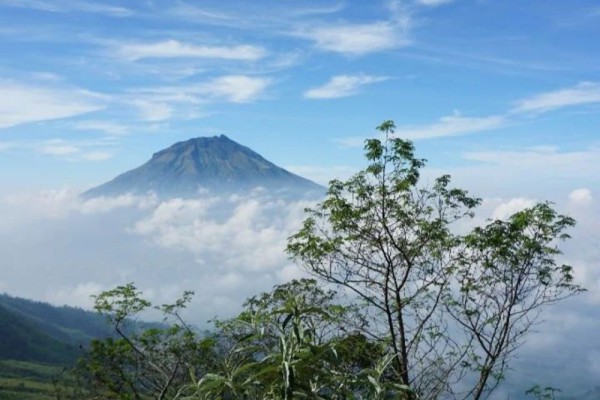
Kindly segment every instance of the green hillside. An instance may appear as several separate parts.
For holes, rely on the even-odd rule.
[[[75,346],[84,345],[94,338],[105,337],[111,333],[105,317],[101,316],[94,312],[72,307],[65,306],[59,307],[46,303],[14,297],[2,293],[0,297],[0,305],[7,312],[19,319],[33,326],[45,335],[62,342],[68,343]],[[0,352],[0,359],[4,354]]]
[[[61,390],[63,399],[67,393],[71,393],[69,398],[79,398],[73,393],[80,389],[73,381],[69,371],[75,366],[76,361],[83,353],[92,339],[111,336],[113,333],[104,316],[78,308],[65,306],[59,307],[44,303],[0,294],[0,400],[36,400],[57,399],[56,390]],[[160,324],[135,322],[130,325],[130,329],[140,329],[161,326]]]
[[[4,306],[0,305],[0,336],[2,339],[0,342],[0,359],[11,359],[27,361],[33,361],[53,363],[68,363],[76,359],[78,353],[76,346],[70,343],[61,341],[45,333],[32,321],[23,316],[8,311]]]
[[[0,360],[0,399],[5,400],[57,400],[57,390],[64,394],[67,391],[71,392],[76,389],[73,383],[73,379],[65,375],[63,368],[58,366],[38,363],[10,360]],[[60,386],[56,385],[60,380]]]
[[[105,337],[111,333],[104,317],[92,312],[72,307],[56,307],[49,304],[4,295],[0,295],[0,343],[0,360],[10,360],[31,361],[64,365],[73,363],[81,354],[81,349],[87,346],[91,339]]]

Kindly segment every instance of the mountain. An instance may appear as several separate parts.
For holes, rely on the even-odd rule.
[[[115,335],[113,328],[109,324],[106,316],[79,308],[67,306],[58,307],[47,303],[15,297],[5,294],[0,294],[0,360],[13,360],[39,362],[55,364],[69,364],[82,355],[81,347],[85,348],[94,339],[104,338]],[[165,327],[161,323],[138,321],[128,321],[127,329],[136,330]]]
[[[52,363],[66,363],[71,362],[81,355],[80,346],[85,347],[94,338],[100,338],[110,336],[112,331],[105,317],[93,312],[77,308],[64,306],[58,307],[46,303],[14,297],[4,294],[0,294],[0,348],[0,359],[6,359]]]
[[[80,347],[86,348],[92,339],[108,337],[114,334],[105,316],[78,308],[65,306],[59,307],[46,303],[14,297],[4,294],[0,294],[0,360],[13,360],[39,362],[55,364],[70,364],[83,353]],[[159,324],[140,322],[132,322],[130,329],[136,329],[161,326]]]
[[[1,304],[0,307],[0,346],[0,359],[5,359],[42,362],[51,363],[66,363],[71,362],[78,356],[77,347],[72,344],[61,341],[44,332],[35,322],[17,313],[12,312]]]
[[[168,148],[155,153],[149,161],[139,167],[124,173],[106,183],[91,189],[82,195],[86,198],[105,196],[113,196],[127,193],[140,194],[153,192],[162,197],[185,196],[193,196],[201,188],[219,192],[235,191],[263,187],[271,191],[297,194],[313,192],[323,193],[324,189],[315,183],[292,173],[268,161],[252,150],[239,144],[225,136],[202,137],[176,143]]]

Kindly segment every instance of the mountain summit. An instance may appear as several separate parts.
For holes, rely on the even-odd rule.
[[[106,183],[91,189],[82,195],[87,198],[105,196],[113,196],[128,193],[140,194],[153,192],[162,197],[183,196],[191,196],[198,193],[199,188],[205,188],[216,192],[233,191],[263,187],[270,190],[294,193],[316,191],[323,192],[323,188],[315,183],[285,170],[268,161],[252,150],[235,142],[224,135],[212,137],[202,137],[176,143],[168,148],[155,153],[149,161],[139,167],[124,173]]]

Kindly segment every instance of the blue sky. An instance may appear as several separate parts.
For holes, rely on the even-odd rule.
[[[600,88],[600,3],[596,0],[479,0],[317,1],[51,0],[0,0],[0,253],[2,257],[0,291],[59,304],[90,306],[90,295],[133,280],[157,302],[169,302],[185,289],[198,289],[191,315],[197,321],[234,314],[244,298],[302,274],[283,252],[287,238],[300,226],[306,201],[284,203],[260,192],[225,198],[209,195],[197,199],[160,201],[151,195],[82,200],[78,192],[103,182],[148,160],[153,152],[190,137],[225,134],[279,165],[324,184],[333,177],[346,177],[363,166],[362,143],[382,120],[395,119],[399,136],[414,140],[419,155],[430,160],[424,179],[450,172],[456,184],[485,199],[474,224],[484,224],[487,217],[502,218],[545,198],[580,221],[560,260],[575,265],[576,277],[590,292],[544,315],[551,325],[543,325],[524,349],[530,365],[518,371],[560,378],[532,383],[588,388],[599,382],[600,278]]]
[[[584,187],[599,184],[592,173],[581,177],[576,172],[598,166],[600,107],[600,7],[596,1],[438,0],[368,1],[176,1],[0,0],[0,185],[5,188],[91,187],[145,161],[155,151],[188,137],[224,134],[254,149],[276,163],[323,183],[336,175],[347,175],[362,164],[362,142],[383,119],[395,119],[399,135],[415,140],[419,153],[429,159],[432,167],[460,172],[462,168],[496,165],[500,171],[508,157],[540,161],[523,168],[534,172],[541,166],[555,167]],[[570,170],[560,168],[571,159],[577,160]]]

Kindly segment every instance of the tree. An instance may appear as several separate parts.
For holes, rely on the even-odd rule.
[[[272,291],[249,298],[243,306],[243,311],[233,319],[215,322],[215,331],[201,338],[181,317],[180,311],[190,299],[191,293],[187,292],[173,304],[157,307],[166,317],[161,326],[136,330],[127,327],[136,316],[152,306],[131,283],[105,292],[96,297],[96,309],[108,316],[117,336],[94,341],[88,355],[81,361],[77,376],[85,383],[83,393],[77,392],[70,398],[207,400],[236,399],[292,399],[305,398],[327,400],[356,399],[396,399],[408,393],[408,388],[391,380],[390,363],[392,358],[381,343],[370,340],[360,332],[365,322],[354,305],[340,304],[337,292],[320,288],[315,280],[302,279],[276,286]],[[56,398],[66,398],[66,392],[60,388]]]
[[[191,299],[192,292],[186,292],[174,303],[154,307],[142,295],[132,283],[102,293],[95,297],[95,309],[106,316],[114,330],[114,336],[92,341],[88,354],[80,360],[78,372],[88,383],[91,398],[93,393],[103,398],[128,399],[174,399],[180,395],[179,389],[190,381],[190,375],[196,376],[206,372],[202,368],[211,368],[210,362],[213,358],[211,340],[200,340],[197,334],[181,317],[180,312]],[[132,326],[134,320],[140,313],[154,308],[164,315],[163,322],[152,327]]]
[[[243,312],[236,318],[217,324],[220,338],[230,344],[222,357],[226,361],[221,368],[205,376],[197,383],[193,398],[198,399],[244,398],[251,399],[295,399],[300,398],[323,399],[374,399],[395,398],[407,392],[407,388],[389,381],[389,357],[381,345],[370,341],[356,330],[361,324],[362,319],[356,313],[355,307],[342,305],[335,301],[338,297],[336,292],[320,288],[315,280],[304,279],[277,286],[271,292],[252,297],[245,303]]]
[[[461,398],[483,400],[502,380],[508,364],[543,308],[582,291],[573,281],[572,266],[558,264],[558,242],[569,238],[566,232],[576,221],[557,213],[550,203],[541,203],[503,220],[494,220],[461,236],[453,228],[458,221],[472,217],[480,201],[463,190],[450,187],[450,176],[440,176],[427,188],[420,183],[420,172],[426,161],[415,157],[413,143],[393,137],[395,124],[389,120],[378,128],[386,138],[366,141],[367,168],[346,181],[332,180],[325,200],[308,211],[302,228],[289,239],[287,250],[296,261],[327,285],[312,279],[295,280],[247,300],[237,318],[215,322],[215,332],[202,339],[179,315],[190,299],[191,291],[173,304],[156,307],[165,317],[164,324],[139,331],[127,327],[133,317],[153,307],[131,283],[96,296],[96,309],[107,315],[115,330],[115,337],[94,342],[87,358],[81,364],[90,385],[86,390],[102,398],[215,400],[220,399],[379,399],[424,400]],[[555,389],[532,388],[531,395],[551,399]]]
[[[446,305],[449,314],[476,344],[477,351],[470,352],[464,362],[479,373],[478,382],[469,395],[476,399],[491,391],[502,379],[509,357],[523,342],[525,334],[538,319],[543,306],[554,303],[581,291],[580,287],[573,283],[572,267],[568,265],[557,265],[556,258],[560,253],[554,242],[570,238],[564,231],[576,223],[572,218],[556,214],[549,203],[540,203],[528,209],[518,212],[505,221],[496,220],[483,227],[476,228],[464,238],[465,248],[459,260],[456,277],[460,290]],[[491,376],[492,384],[487,385]]]
[[[581,289],[572,283],[571,266],[556,266],[555,257],[560,253],[554,246],[555,240],[567,238],[563,231],[575,223],[572,219],[558,215],[547,202],[517,214],[507,222],[493,221],[465,236],[454,233],[451,227],[458,221],[472,216],[481,199],[469,196],[465,190],[451,188],[448,174],[437,178],[430,187],[420,186],[420,171],[426,161],[415,157],[412,142],[394,137],[394,122],[386,121],[377,128],[386,137],[366,141],[367,168],[345,181],[331,180],[326,200],[309,210],[301,230],[289,239],[287,250],[291,257],[308,271],[326,282],[343,287],[363,304],[370,321],[365,335],[380,341],[387,339],[392,356],[396,382],[411,388],[421,400],[445,397],[483,398],[501,380],[511,353],[518,346],[541,307],[576,293]],[[475,387],[459,394],[453,385],[468,373],[477,374]],[[496,304],[498,293],[504,294]]]

